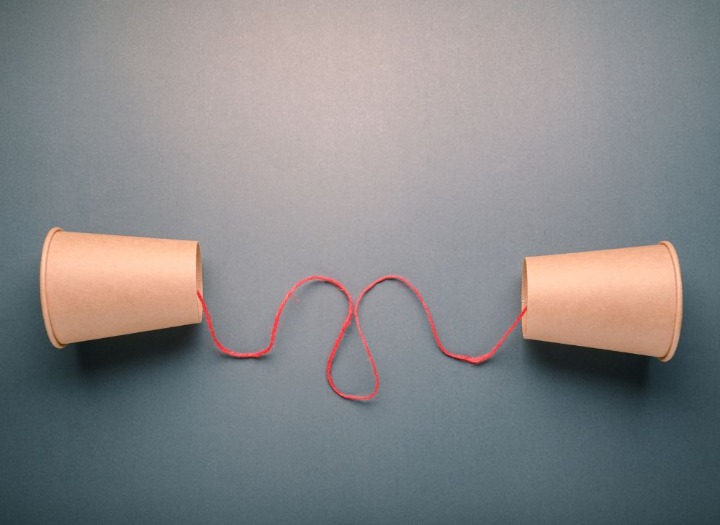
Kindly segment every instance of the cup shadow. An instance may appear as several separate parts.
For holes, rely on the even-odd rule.
[[[84,372],[95,372],[129,368],[135,366],[146,365],[151,362],[162,361],[179,358],[187,355],[194,349],[194,343],[201,332],[196,324],[177,327],[83,342],[75,344],[75,352],[80,369]]]
[[[630,388],[644,390],[647,384],[650,358],[638,355],[540,341],[526,340],[525,345],[528,350],[527,354],[532,362],[544,373],[558,373],[581,377],[590,381],[599,382],[609,382],[615,384],[621,384]]]

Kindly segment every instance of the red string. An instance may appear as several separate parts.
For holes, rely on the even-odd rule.
[[[295,291],[303,285],[311,281],[319,281],[331,284],[340,290],[348,300],[348,312],[336,339],[329,357],[326,372],[327,381],[334,392],[339,396],[346,399],[358,401],[366,401],[372,399],[377,393],[379,386],[379,377],[376,364],[370,349],[363,335],[362,337],[363,344],[375,379],[375,387],[372,393],[368,395],[356,395],[345,393],[337,387],[332,377],[332,365],[340,344],[353,318],[353,298],[342,283],[329,277],[321,276],[311,276],[298,281],[286,294],[280,304],[275,316],[271,331],[269,344],[260,351],[248,353],[234,351],[228,348],[219,341],[216,335],[210,312],[201,292],[197,290],[197,295],[200,301],[207,320],[208,328],[213,341],[217,348],[226,355],[236,358],[259,358],[270,352],[274,345],[282,314],[287,303]]]
[[[212,339],[217,348],[223,353],[233,358],[259,358],[270,352],[274,345],[282,314],[287,303],[295,291],[303,285],[311,281],[319,281],[331,284],[340,290],[348,300],[348,312],[329,355],[326,368],[326,378],[332,390],[339,396],[346,399],[358,401],[367,401],[373,399],[379,391],[380,381],[376,363],[361,326],[359,315],[359,307],[366,294],[379,283],[389,280],[399,281],[409,288],[416,296],[420,302],[425,312],[435,341],[438,347],[443,353],[451,358],[477,365],[482,363],[493,357],[510,334],[517,327],[527,310],[527,306],[523,308],[518,316],[489,352],[476,356],[453,353],[445,348],[440,339],[435,323],[428,306],[418,289],[407,279],[398,275],[386,275],[374,281],[363,290],[354,305],[352,297],[342,283],[329,277],[321,276],[310,276],[299,281],[286,293],[277,310],[271,331],[269,344],[260,351],[247,353],[234,351],[223,345],[217,338],[209,310],[201,292],[196,291],[206,317],[209,331]],[[357,395],[345,393],[336,386],[332,376],[332,367],[341,342],[354,317],[359,335],[373,372],[375,384],[371,393],[364,395]]]
[[[527,307],[523,307],[520,313],[511,325],[505,332],[491,350],[484,354],[473,356],[454,353],[446,349],[441,341],[432,315],[428,306],[419,290],[407,279],[398,275],[387,275],[377,279],[365,288],[358,297],[355,307],[355,319],[361,339],[365,341],[358,315],[359,306],[365,295],[373,288],[382,282],[390,280],[395,280],[401,282],[413,292],[420,302],[426,314],[433,337],[439,349],[446,355],[454,359],[477,365],[482,363],[492,358],[505,341],[510,334],[517,326],[526,312]]]

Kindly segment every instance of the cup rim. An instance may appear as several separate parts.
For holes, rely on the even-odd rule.
[[[40,271],[39,280],[40,294],[42,313],[45,327],[50,341],[56,348],[61,349],[67,346],[60,342],[55,335],[52,325],[48,303],[47,294],[47,279],[46,272],[50,246],[53,238],[56,233],[63,231],[60,227],[53,227],[48,232],[44,241],[40,264]]]
[[[676,287],[676,308],[675,321],[672,340],[668,351],[665,356],[658,358],[664,362],[669,361],[675,354],[679,341],[681,329],[683,312],[683,293],[680,264],[678,256],[674,246],[670,241],[661,241],[659,244],[666,247],[670,255],[674,268]]]

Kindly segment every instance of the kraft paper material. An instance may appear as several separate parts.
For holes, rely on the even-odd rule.
[[[666,361],[673,356],[679,340],[682,317],[682,287],[679,261],[672,243],[665,241],[659,245],[525,258],[522,281],[522,305],[528,308],[522,322],[523,338],[653,356]]]
[[[196,293],[197,289],[202,292],[202,268],[199,244],[195,241],[157,239],[69,232],[54,227],[47,235],[43,249],[40,271],[40,291],[44,321],[50,340],[54,346],[60,348],[70,343],[196,323],[202,320],[202,311]]]

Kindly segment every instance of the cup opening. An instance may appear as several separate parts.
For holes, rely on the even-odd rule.
[[[658,244],[664,245],[667,249],[671,258],[675,274],[676,296],[676,310],[674,330],[671,344],[666,355],[660,358],[661,361],[666,362],[670,360],[675,354],[679,341],[681,329],[683,313],[683,293],[681,272],[680,265],[677,253],[673,245],[668,241],[663,241]]]
[[[527,267],[527,262],[525,259],[523,262],[522,283],[521,288],[521,308],[523,309],[527,307],[528,299]],[[522,319],[522,328],[523,336],[525,336],[527,320],[528,316],[526,312]]]
[[[200,247],[198,242],[196,248],[196,290],[200,291],[201,295],[203,292],[202,262],[201,252]],[[202,322],[203,311],[201,303],[197,300],[198,318],[198,322]]]
[[[45,239],[41,255],[40,270],[40,281],[39,285],[40,289],[41,306],[45,328],[49,339],[53,346],[59,349],[64,348],[66,345],[59,341],[55,336],[50,315],[50,311],[47,294],[47,275],[46,275],[51,243],[56,233],[63,231],[60,227],[53,227],[48,232]]]

